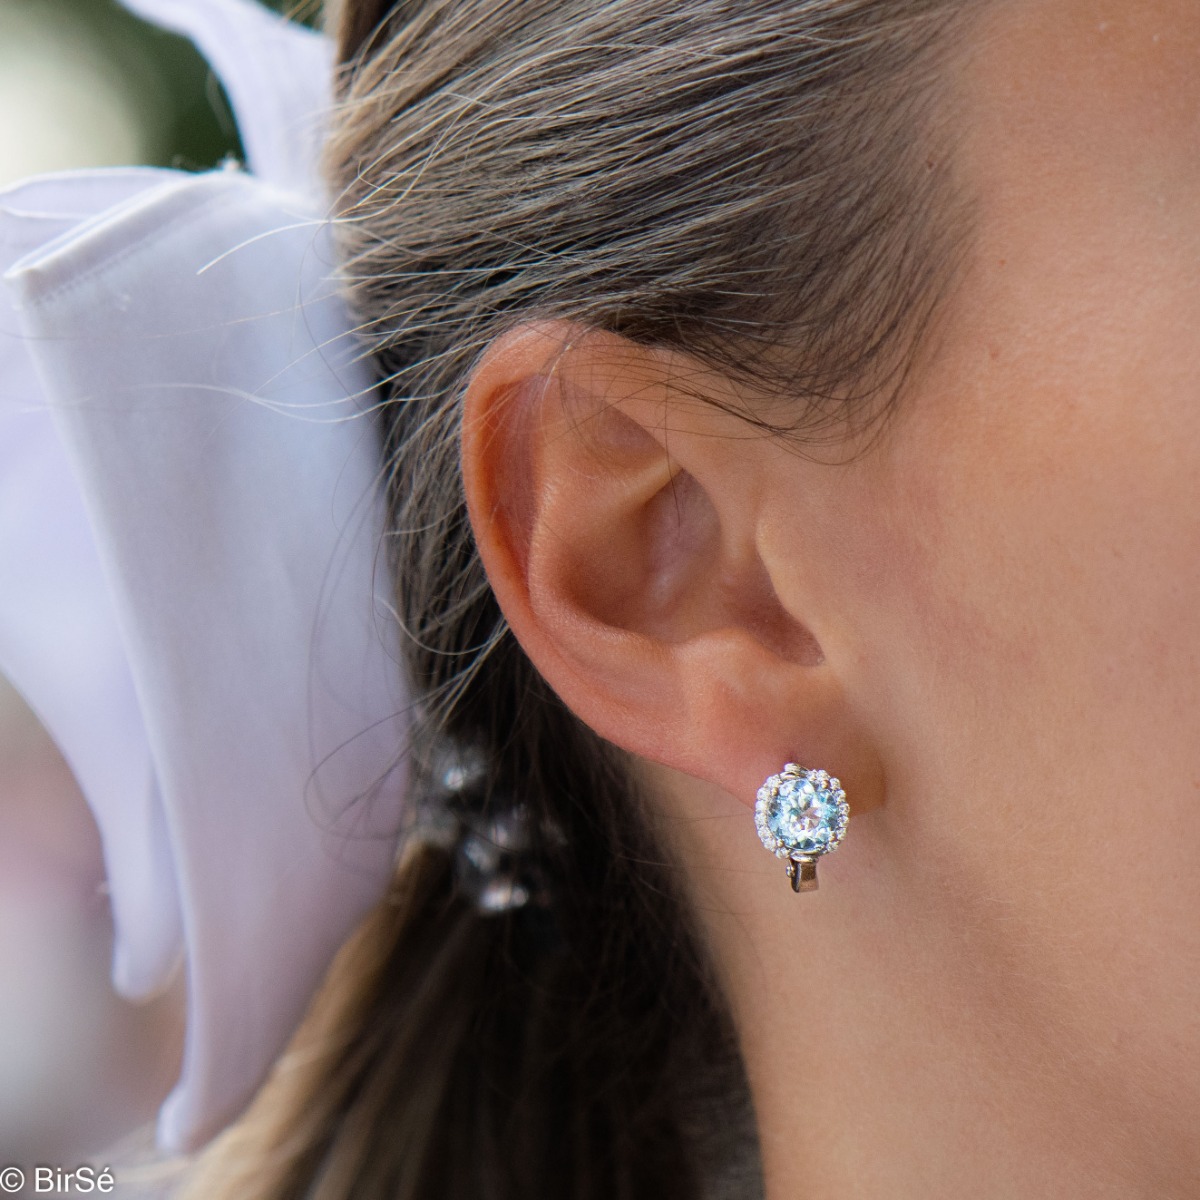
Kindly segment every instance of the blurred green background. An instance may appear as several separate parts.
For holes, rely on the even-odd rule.
[[[212,167],[228,155],[241,156],[237,132],[221,87],[188,41],[149,26],[128,14],[116,0],[0,0],[0,187],[31,174],[78,166],[145,164],[197,170]],[[268,0],[268,6],[310,22],[316,6],[308,0]]]

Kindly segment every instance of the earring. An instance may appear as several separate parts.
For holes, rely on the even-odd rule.
[[[836,849],[845,833],[849,817],[849,806],[839,781],[822,770],[810,770],[789,762],[779,773],[769,777],[758,791],[754,821],[763,845],[777,856],[787,860],[787,873],[795,892],[817,890],[817,858]]]

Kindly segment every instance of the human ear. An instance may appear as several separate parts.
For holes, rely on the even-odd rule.
[[[675,354],[641,346],[613,334],[552,322],[523,326],[495,342],[476,365],[465,394],[462,435],[463,478],[475,538],[492,587],[512,631],[540,673],[574,713],[603,737],[632,753],[703,779],[750,804],[762,780],[791,759],[839,772],[848,783],[867,754],[834,674],[801,611],[785,607],[758,545],[774,472],[797,458],[772,451],[768,439],[733,410],[738,401],[720,378]]]

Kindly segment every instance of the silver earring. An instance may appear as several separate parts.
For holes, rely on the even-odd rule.
[[[789,762],[779,773],[769,777],[758,791],[755,812],[756,827],[763,845],[777,856],[787,860],[787,873],[795,892],[816,890],[818,886],[816,871],[819,857],[836,849],[844,835],[849,817],[849,806],[839,781],[822,770],[810,770]]]

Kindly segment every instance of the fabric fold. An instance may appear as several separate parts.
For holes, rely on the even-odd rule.
[[[181,961],[187,972],[187,1029],[182,1076],[159,1116],[159,1143],[168,1150],[194,1149],[240,1113],[293,1031],[336,950],[387,886],[404,809],[408,692],[399,663],[389,567],[380,557],[385,515],[371,373],[338,290],[331,231],[314,173],[331,60],[325,40],[243,0],[129,0],[129,8],[196,38],[227,85],[255,176],[232,168],[196,175],[139,169],[78,173],[32,181],[0,197],[0,666],[40,717],[74,771],[99,826],[116,930],[113,984],[129,998],[146,998],[168,984]]]
[[[183,936],[172,861],[144,725],[112,599],[77,479],[45,398],[8,286],[0,286],[0,668],[41,719],[80,783],[100,827],[115,930],[113,978],[116,989],[131,1000],[145,1000],[167,985],[183,956]],[[0,195],[0,274],[38,247],[69,235],[104,212],[159,184],[170,174],[141,169],[62,176],[31,182]]]
[[[268,9],[254,0],[121,0],[125,7],[146,20],[189,38],[207,60],[229,94],[249,169],[260,179],[286,189],[314,192],[319,153],[332,100],[333,48],[328,39]]]

